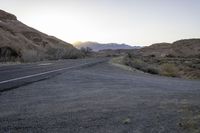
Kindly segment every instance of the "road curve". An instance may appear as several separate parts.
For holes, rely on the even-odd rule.
[[[127,71],[106,62],[87,67],[81,67],[64,71],[60,75],[38,82],[37,82],[8,91],[2,92],[0,96],[0,132],[25,133],[29,132],[50,133],[134,133],[188,133],[199,132],[200,122],[199,111],[200,113],[200,81],[196,80],[188,80],[164,77],[134,72]]]

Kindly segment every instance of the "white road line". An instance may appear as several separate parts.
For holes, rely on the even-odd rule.
[[[53,63],[44,63],[40,64],[37,65],[41,66],[51,65]]]
[[[10,82],[24,79],[34,77],[43,75],[51,73],[60,71],[74,68],[86,65],[90,64],[92,63],[86,63],[84,64],[83,64],[75,66],[64,68],[54,70],[40,73],[26,76],[21,77],[8,80],[2,81],[1,80],[0,84],[2,84]]]

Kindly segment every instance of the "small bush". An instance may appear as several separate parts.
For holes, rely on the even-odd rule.
[[[84,48],[86,47],[81,47],[80,51],[86,55],[90,55],[91,54],[93,50],[89,47]]]
[[[64,52],[64,54],[62,58],[67,59],[75,59],[84,57],[84,54],[78,50],[74,49],[65,49]]]
[[[148,56],[150,57],[156,57],[156,55],[152,54],[150,55]]]
[[[130,54],[126,54],[128,55],[124,56],[121,62],[123,64],[142,71],[145,72],[153,74],[157,74],[165,76],[176,77],[191,79],[199,79],[200,75],[200,60],[199,58],[189,57],[176,57],[178,56],[173,57],[173,55],[167,55],[164,57],[158,57],[140,56],[133,56]]]
[[[133,68],[135,68],[144,72],[146,72],[152,74],[158,74],[159,72],[156,68],[149,64],[145,63],[142,59],[134,58],[133,59],[129,58],[129,54],[128,57],[125,57],[124,62],[124,64],[129,66]]]
[[[179,70],[177,66],[173,64],[165,63],[161,65],[160,68],[160,74],[162,75],[174,77],[178,77],[178,74]]]
[[[80,58],[84,56],[79,50],[68,48],[70,49],[56,48],[50,48],[46,51],[47,57],[47,59],[55,60],[58,59],[75,59]]]
[[[164,57],[172,58],[176,57],[175,56],[171,54],[168,54]]]
[[[146,67],[146,65],[142,60],[138,59],[134,59],[130,62],[130,66],[135,68],[141,70]]]
[[[153,67],[148,67],[147,70],[148,73],[153,74],[159,74],[159,70]]]
[[[52,60],[54,60],[59,59],[63,57],[64,53],[62,49],[50,48],[46,51],[47,57],[45,58]]]
[[[0,62],[12,62],[19,61],[20,56],[21,58],[21,53],[14,49],[10,47],[6,46],[4,47],[0,47]]]

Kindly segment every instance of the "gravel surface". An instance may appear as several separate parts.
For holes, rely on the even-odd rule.
[[[0,94],[0,133],[7,133],[53,133],[57,132],[70,133],[191,133],[200,133],[200,81],[196,80],[186,80],[175,78],[170,78],[128,71],[119,68],[108,63],[102,63],[93,66],[67,71],[57,76],[50,79],[34,83],[12,90],[4,92]]]

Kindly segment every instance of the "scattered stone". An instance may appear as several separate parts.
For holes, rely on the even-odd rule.
[[[123,124],[128,124],[132,121],[128,118],[127,118],[123,120]]]

